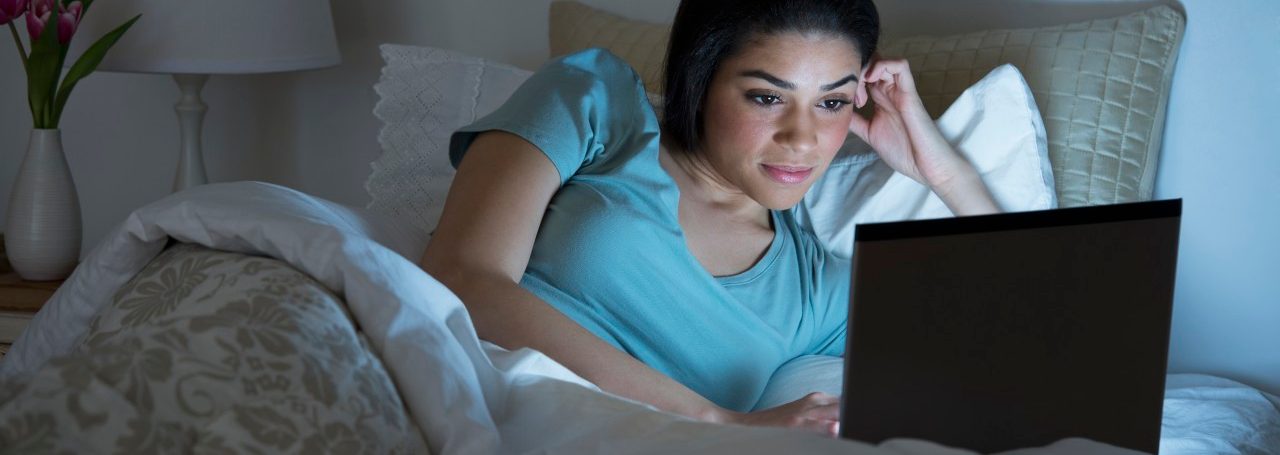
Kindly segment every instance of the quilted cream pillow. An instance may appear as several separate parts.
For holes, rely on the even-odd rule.
[[[555,58],[592,47],[601,47],[607,49],[631,65],[639,73],[648,93],[662,93],[663,68],[670,29],[668,25],[655,24],[628,19],[572,1],[554,1],[550,7],[549,42],[551,57]]]
[[[1169,91],[1184,24],[1182,14],[1164,5],[1120,17],[1035,28],[985,31],[942,37],[916,37],[890,42],[881,47],[881,54],[906,57],[910,62],[922,98],[931,114],[939,115],[969,86],[999,64],[1010,63],[1019,68],[1030,86],[1043,116],[1060,205],[1066,207],[1150,200],[1152,195]]]
[[[1065,207],[1126,202],[1151,199],[1170,84],[1185,21],[1181,14],[1166,5],[1119,17],[1036,28],[985,31],[938,37],[914,37],[882,42],[881,55],[906,57],[911,63],[921,96],[932,115],[939,116],[962,92],[1000,64],[1011,63],[1019,69],[1030,86],[1044,118],[1059,205]],[[573,2],[552,3],[550,37],[553,56],[591,47],[605,47],[622,57],[644,76],[647,87],[660,80],[668,27],[630,20]]]

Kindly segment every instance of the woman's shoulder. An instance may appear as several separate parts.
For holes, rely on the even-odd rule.
[[[602,48],[590,48],[558,57],[546,63],[538,72],[567,73],[582,77],[586,77],[605,84],[641,85],[642,81],[639,75],[629,63],[606,49]]]
[[[605,48],[593,47],[558,57],[549,61],[547,66],[558,66],[593,73],[623,73],[636,74],[634,68],[623,59]]]

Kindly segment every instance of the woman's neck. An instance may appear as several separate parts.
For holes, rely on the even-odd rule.
[[[666,148],[660,155],[660,164],[673,178],[680,188],[682,203],[687,202],[698,208],[698,212],[710,211],[709,215],[724,217],[731,221],[747,223],[770,228],[769,211],[717,172],[711,164],[700,154]]]

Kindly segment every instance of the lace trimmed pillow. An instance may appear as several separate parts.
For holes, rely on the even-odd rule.
[[[380,47],[385,64],[375,90],[380,98],[373,112],[383,123],[378,139],[383,152],[371,165],[372,171],[364,186],[371,197],[369,209],[390,215],[432,233],[440,216],[454,173],[448,158],[447,147],[452,132],[497,109],[532,72],[480,58],[438,48],[386,44]]]
[[[496,110],[533,72],[453,51],[429,47],[386,44],[380,47],[385,63],[380,80],[374,90],[381,96],[373,112],[384,123],[378,139],[384,153],[370,165],[374,169],[364,186],[372,199],[367,208],[390,215],[430,232],[436,227],[455,171],[449,162],[447,149],[450,136],[454,131]],[[649,93],[649,101],[660,114],[662,97]]]

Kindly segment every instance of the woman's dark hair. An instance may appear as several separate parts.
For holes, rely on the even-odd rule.
[[[827,34],[848,39],[861,54],[861,63],[864,67],[876,48],[880,31],[878,13],[871,0],[683,0],[680,4],[672,28],[666,59],[664,79],[665,102],[662,117],[663,135],[682,151],[694,151],[701,142],[703,119],[701,109],[714,74],[721,62],[739,52],[748,41],[757,37],[790,32]]]

